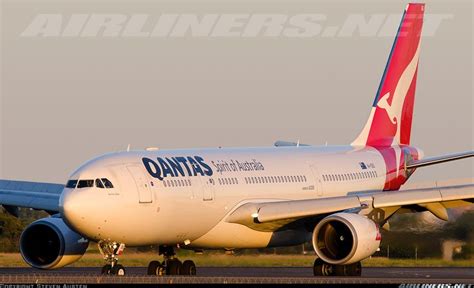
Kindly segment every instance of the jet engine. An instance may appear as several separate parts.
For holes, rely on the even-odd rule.
[[[88,241],[68,227],[61,218],[53,217],[38,220],[30,224],[23,232],[20,239],[20,251],[23,258],[31,267],[42,269],[52,269],[59,268],[72,263],[80,259],[85,253],[89,243]]]
[[[379,248],[381,237],[377,224],[371,220],[361,215],[349,213],[336,213],[325,218],[317,224],[313,232],[312,242],[315,252],[319,258],[327,263],[335,265],[345,265],[358,262],[374,254]]]

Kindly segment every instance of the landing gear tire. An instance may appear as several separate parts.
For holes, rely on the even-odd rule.
[[[352,276],[354,277],[361,276],[362,267],[360,262],[355,263],[347,265],[335,265],[327,263],[318,258],[314,261],[313,270],[314,276]]]
[[[182,271],[183,264],[177,259],[170,259],[166,261],[166,275],[181,275]]]
[[[114,275],[123,276],[126,274],[125,269],[122,265],[118,264],[111,268],[110,274]]]
[[[163,265],[158,261],[151,261],[148,266],[147,273],[147,275],[161,276],[166,274],[166,271]]]
[[[111,273],[112,266],[109,264],[105,265],[104,265],[101,270],[101,274],[104,275],[110,275]]]
[[[190,260],[187,260],[183,262],[182,269],[182,274],[180,275],[196,275],[196,266],[194,262]]]
[[[361,276],[362,267],[360,262],[359,262],[347,265],[335,265],[334,270],[334,276],[339,276],[354,277]]]
[[[361,276],[362,267],[360,262],[359,262],[348,265],[344,265],[345,269],[344,274],[344,276]]]
[[[319,258],[317,258],[314,263],[313,268],[313,272],[314,276],[330,276],[334,275],[334,265],[327,263],[323,261]]]

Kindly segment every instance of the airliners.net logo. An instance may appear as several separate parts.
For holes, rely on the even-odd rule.
[[[67,38],[76,37],[92,38],[96,37],[111,38],[188,38],[203,38],[207,37],[216,38],[254,38],[258,37],[271,38],[283,37],[290,38],[335,37],[393,37],[398,31],[393,27],[398,27],[401,19],[401,14],[350,14],[342,20],[334,21],[324,14],[294,14],[290,15],[282,14],[164,14],[158,15],[140,14],[36,14],[21,33],[20,37],[29,37],[54,38],[63,37]],[[429,37],[434,36],[444,22],[454,18],[453,14],[424,14],[423,37]],[[410,27],[401,27],[400,32],[403,36],[403,31]]]

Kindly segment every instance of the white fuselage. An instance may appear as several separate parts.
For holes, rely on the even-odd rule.
[[[74,172],[70,179],[77,180],[92,180],[105,177],[113,183],[114,188],[105,189],[96,187],[66,188],[60,200],[60,208],[67,224],[91,240],[112,240],[132,246],[158,244],[178,244],[206,248],[252,248],[282,245],[293,245],[307,241],[310,234],[305,231],[267,232],[256,231],[242,225],[226,222],[226,217],[234,210],[246,202],[291,200],[341,196],[356,192],[379,191],[383,190],[387,176],[385,160],[377,150],[369,147],[358,149],[350,146],[324,147],[301,146],[297,147],[273,147],[267,148],[136,151],[108,154],[90,161]],[[169,161],[176,163],[174,169]],[[148,171],[143,159],[148,163]]]

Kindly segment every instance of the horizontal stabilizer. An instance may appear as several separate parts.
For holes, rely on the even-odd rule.
[[[474,151],[469,151],[465,152],[440,156],[425,158],[421,160],[417,160],[409,163],[407,163],[406,168],[409,169],[417,168],[446,162],[462,159],[472,157],[474,156]]]

